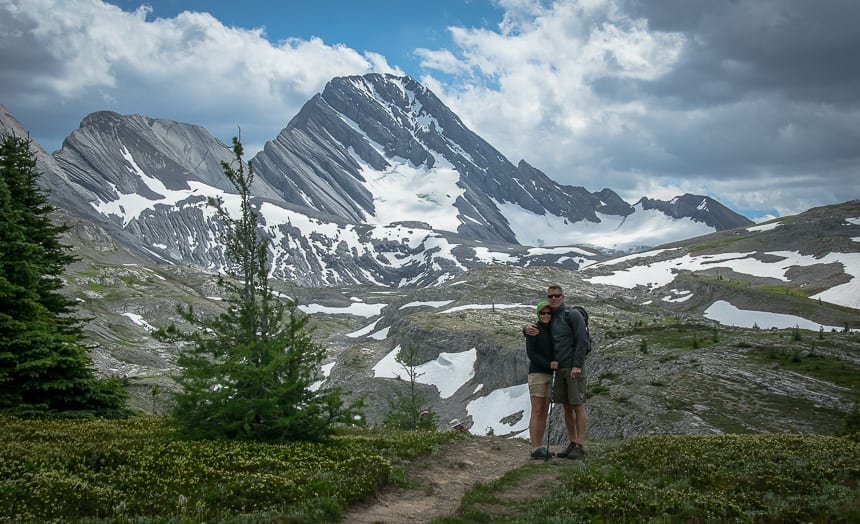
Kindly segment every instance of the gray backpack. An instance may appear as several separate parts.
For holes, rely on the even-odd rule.
[[[586,355],[590,353],[593,347],[592,340],[589,329],[589,316],[587,311],[581,306],[576,305],[574,306],[570,306],[565,308],[565,317],[570,325],[572,330],[574,330],[574,326],[570,319],[569,315],[569,311],[573,309],[579,312],[583,318],[586,330],[585,336],[587,344],[586,349]]]

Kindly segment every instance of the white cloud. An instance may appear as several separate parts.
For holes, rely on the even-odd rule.
[[[630,203],[643,196],[667,199],[685,192],[709,195],[755,219],[801,212],[811,207],[855,198],[860,113],[854,77],[846,72],[856,70],[857,24],[860,8],[849,0],[819,4],[773,0],[684,5],[616,0],[497,0],[504,17],[495,27],[448,27],[453,46],[414,50],[424,69],[406,70],[435,92],[473,130],[513,161],[524,159],[559,182],[595,191],[609,186]],[[229,27],[209,14],[185,12],[171,18],[156,18],[149,7],[127,12],[98,0],[0,0],[0,66],[0,100],[50,152],[85,114],[102,109],[201,124],[213,135],[228,142],[240,125],[247,152],[252,155],[280,131],[306,102],[336,76],[376,72],[402,74],[382,53],[352,50],[346,33],[342,44],[330,45],[317,38],[272,40],[262,27],[269,12],[260,12],[260,27]]]
[[[449,74],[464,74],[468,72],[468,67],[449,50],[445,49],[439,50],[431,50],[422,48],[416,50],[416,54],[421,57],[422,63],[425,67]]]
[[[372,72],[403,72],[388,65],[384,57],[376,53],[363,54],[343,45],[329,45],[317,38],[306,40],[291,38],[273,44],[267,39],[264,29],[227,27],[208,13],[186,11],[172,18],[151,18],[151,8],[142,7],[130,13],[96,0],[30,0],[11,6],[1,6],[3,13],[15,15],[14,25],[33,28],[26,38],[15,39],[4,35],[3,42],[13,52],[13,48],[38,45],[45,56],[41,64],[30,64],[25,77],[29,85],[26,104],[48,103],[82,107],[79,118],[90,111],[105,109],[202,124],[215,136],[227,140],[240,125],[250,144],[261,148],[263,140],[272,140],[299,109],[333,77]]]
[[[502,30],[451,28],[452,35],[460,50],[459,63],[452,63],[452,55],[447,53],[443,71],[447,73],[460,70],[480,72],[480,76],[462,76],[455,82],[436,86],[447,103],[482,135],[514,161],[524,158],[546,171],[557,173],[583,166],[589,176],[596,176],[595,165],[599,166],[606,151],[594,142],[593,135],[635,135],[648,141],[648,130],[639,128],[629,115],[637,115],[647,110],[640,101],[612,102],[598,97],[590,84],[608,78],[654,79],[665,73],[677,59],[683,46],[683,39],[677,34],[649,32],[645,21],[628,19],[610,2],[557,2],[545,9],[536,3],[518,2],[502,24]],[[435,61],[426,60],[425,67],[436,67]]]
[[[776,28],[763,13],[805,11],[807,7],[770,1],[763,4],[729,3],[706,9],[690,7],[671,14],[669,6],[636,6],[617,0],[500,1],[507,12],[498,29],[454,27],[450,31],[458,48],[423,52],[424,66],[456,77],[442,80],[426,74],[421,78],[471,127],[515,163],[522,158],[558,181],[596,191],[608,186],[632,204],[642,196],[667,199],[687,192],[712,196],[755,219],[801,212],[811,207],[858,197],[849,191],[860,157],[850,145],[858,139],[856,95],[841,95],[854,84],[813,57],[825,53],[839,63],[851,40],[841,22],[831,37],[809,36],[803,53],[785,60],[757,47],[774,46],[792,34],[792,24]],[[852,16],[857,11],[846,3],[833,3],[819,22],[810,11],[812,27],[826,27],[826,17]],[[831,91],[844,99],[831,104],[818,101],[809,86]],[[771,80],[785,76],[783,62],[797,71],[822,69],[821,75],[798,79],[802,72],[789,73],[784,84]],[[826,41],[845,42],[846,49],[826,46]],[[742,29],[731,20],[744,21]]]

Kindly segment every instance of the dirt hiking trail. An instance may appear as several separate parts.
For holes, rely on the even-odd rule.
[[[530,447],[525,441],[496,437],[471,437],[449,444],[429,455],[414,462],[405,475],[415,487],[406,488],[394,486],[384,488],[368,501],[351,507],[340,521],[344,523],[373,524],[428,523],[437,518],[452,515],[457,509],[467,489],[478,483],[485,483],[499,478],[507,472],[532,461],[529,456]]]

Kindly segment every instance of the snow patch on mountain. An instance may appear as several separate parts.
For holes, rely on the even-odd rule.
[[[851,275],[852,279],[848,282],[828,289],[809,298],[850,307],[856,309],[860,309],[860,253],[831,253],[821,260],[828,259],[842,264],[846,273]]]
[[[370,338],[376,340],[385,340],[388,336],[388,334],[391,328],[388,326],[377,331],[368,336]]]
[[[409,308],[425,306],[436,308],[442,307],[449,304],[454,300],[443,300],[439,301],[418,301],[410,302],[401,306],[398,310],[403,310]]]
[[[459,173],[450,165],[442,167],[446,162],[437,161],[437,165],[430,169],[425,166],[412,166],[405,160],[401,163],[395,163],[386,171],[377,171],[367,166],[361,172],[368,190],[373,196],[375,214],[368,218],[368,223],[384,225],[406,219],[412,221],[424,222],[434,229],[456,232],[461,223],[453,203],[465,192],[458,188]]]
[[[530,416],[530,405],[528,387],[526,383],[503,388],[497,389],[484,396],[469,402],[466,407],[467,412],[472,418],[473,424],[470,430],[473,434],[486,435],[484,434],[507,435],[518,432],[522,432],[527,429]],[[523,415],[512,424],[503,423],[502,419],[519,413]]]
[[[308,314],[323,313],[334,315],[351,315],[364,317],[368,318],[378,316],[383,308],[389,304],[383,303],[354,303],[345,307],[339,307],[325,306],[317,304],[299,305],[298,308],[302,311]]]
[[[726,301],[720,300],[713,303],[704,313],[705,317],[716,321],[724,325],[752,328],[756,326],[763,329],[775,328],[780,329],[788,329],[796,327],[807,330],[841,331],[844,327],[836,326],[827,326],[798,316],[754,310],[746,310],[738,308]]]
[[[193,196],[201,196],[224,193],[220,190],[197,181],[188,181],[190,189],[182,190],[170,190],[157,178],[149,176],[137,163],[127,148],[123,147],[120,154],[128,163],[127,170],[138,177],[138,179],[153,193],[162,197],[158,199],[151,199],[137,193],[125,194],[120,192],[114,183],[106,182],[112,189],[117,198],[109,202],[97,201],[90,204],[100,213],[107,216],[114,216],[121,219],[124,227],[141,215],[144,211],[154,209],[156,205],[175,206]]]
[[[774,230],[782,225],[782,223],[778,221],[770,223],[754,226],[746,228],[747,231],[752,232],[761,232]]]
[[[724,268],[740,273],[760,277],[773,278],[788,282],[787,272],[793,267],[805,267],[821,264],[837,263],[844,267],[844,271],[852,277],[847,283],[835,286],[810,298],[854,308],[860,308],[860,253],[845,253],[833,252],[819,258],[790,251],[775,251],[763,254],[780,258],[773,262],[765,262],[756,258],[756,253],[728,253],[701,255],[685,254],[679,257],[631,267],[613,272],[611,275],[598,275],[584,278],[590,283],[610,285],[632,289],[637,286],[644,286],[652,288],[661,287],[671,283],[681,271],[699,271],[715,268]],[[591,266],[589,268],[604,267],[620,263],[621,258]],[[662,251],[639,253],[637,257],[654,256]]]
[[[428,361],[414,368],[417,373],[415,380],[420,383],[435,386],[439,391],[441,399],[449,398],[466,383],[475,376],[474,366],[477,359],[477,351],[475,347],[466,351],[454,353],[441,352],[435,360]],[[399,344],[372,368],[375,378],[400,378],[407,381],[409,378],[403,365],[395,360],[402,348]]]
[[[434,157],[435,162],[432,168],[424,164],[416,166],[406,159],[398,157],[387,157],[389,168],[380,171],[368,164],[351,146],[349,152],[351,156],[360,167],[359,172],[364,186],[373,197],[374,213],[366,218],[367,223],[385,225],[404,220],[424,222],[434,229],[456,232],[461,223],[457,216],[456,200],[464,195],[464,191],[458,184],[461,176],[452,164],[439,155]],[[343,115],[338,116],[363,137],[377,152],[382,157],[386,157],[385,147],[371,138],[352,120]]]
[[[501,309],[511,309],[522,308],[533,309],[532,305],[519,303],[521,304],[468,304],[454,307],[441,311],[440,314],[448,314],[462,311],[471,310]]]
[[[637,204],[635,212],[627,216],[596,214],[600,222],[594,222],[583,220],[571,223],[569,219],[549,213],[537,214],[514,204],[491,199],[505,218],[519,243],[528,246],[561,246],[575,244],[597,246],[601,248],[622,251],[628,251],[647,246],[652,246],[670,242],[682,238],[688,238],[715,232],[713,228],[703,223],[684,219],[675,219],[656,209],[642,209],[641,204]]]
[[[469,402],[466,409],[473,422],[470,429],[473,434],[485,434],[508,435],[522,432],[527,429],[530,412],[527,384],[523,383],[509,387],[497,389],[484,396]],[[438,389],[442,399],[450,398],[464,385],[474,378],[477,359],[477,351],[475,347],[466,351],[454,353],[441,352],[436,359],[425,362],[415,367],[418,373],[417,382],[434,386]],[[402,347],[398,345],[381,359],[372,369],[375,378],[398,378],[409,380],[404,367],[395,360]],[[501,421],[511,416],[516,421],[510,424]],[[483,385],[479,384],[472,393],[482,390]],[[522,305],[502,305],[506,307],[519,307]]]
[[[350,333],[346,333],[345,336],[349,338],[357,338],[362,337],[370,333],[374,330],[376,326],[382,319],[381,318],[376,320],[370,324],[360,329]]]
[[[151,332],[157,329],[154,327],[145,320],[144,320],[142,316],[134,313],[127,312],[122,314],[130,319],[134,323],[145,328],[146,330]]]

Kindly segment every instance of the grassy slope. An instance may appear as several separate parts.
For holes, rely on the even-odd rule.
[[[350,430],[326,444],[297,443],[282,445],[230,442],[184,442],[175,440],[170,427],[160,418],[145,417],[119,421],[38,421],[0,420],[0,522],[84,521],[89,522],[306,522],[337,521],[346,505],[365,498],[383,484],[401,478],[397,471],[410,461],[457,437],[455,433],[415,433]],[[744,435],[638,437],[626,441],[590,441],[587,461],[554,460],[517,469],[495,482],[475,487],[464,499],[456,517],[443,520],[450,522],[531,522],[622,521],[689,522],[712,520],[763,522],[851,522],[860,518],[860,437],[805,436],[764,434]]]
[[[857,522],[860,517],[860,435],[840,437],[761,434],[757,435],[667,436],[638,437],[630,440],[594,443],[586,461],[555,460],[526,466],[493,483],[475,488],[465,496],[457,516],[440,520],[444,523],[485,522]]]
[[[398,478],[399,462],[430,453],[434,446],[457,437],[452,433],[419,433],[365,430],[345,432],[326,444],[301,442],[281,445],[223,441],[178,441],[164,418],[140,417],[118,421],[28,421],[0,418],[0,522],[101,521],[212,522],[317,522],[336,519],[347,505],[369,496],[381,485]]]

